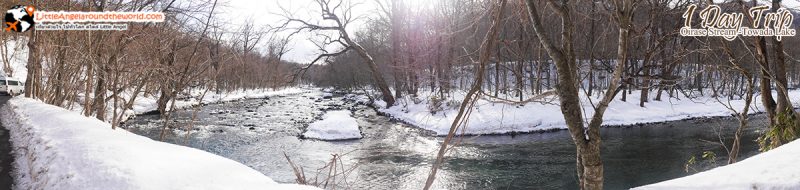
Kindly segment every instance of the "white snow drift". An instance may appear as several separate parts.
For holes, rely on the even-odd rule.
[[[191,107],[196,105],[235,101],[239,100],[248,99],[266,98],[274,96],[278,96],[296,94],[309,92],[313,88],[293,87],[290,87],[277,90],[265,89],[236,90],[229,92],[223,92],[219,94],[212,92],[207,92],[202,101],[196,99],[195,97],[199,98],[205,90],[199,90],[197,89],[189,91],[193,98],[175,101],[176,109],[182,109]],[[158,97],[140,93],[132,105],[130,110],[120,111],[123,122],[138,115],[157,110],[158,104],[157,105]],[[107,103],[107,121],[110,121],[113,116],[113,100],[108,102]],[[130,99],[132,93],[126,92],[120,96],[126,101]],[[81,105],[75,105],[72,110],[80,113],[83,109]],[[167,108],[169,110],[170,101]]]
[[[518,106],[501,103],[493,103],[484,99],[479,100],[474,107],[466,128],[463,134],[500,134],[512,132],[527,132],[557,129],[566,129],[564,119],[560,109],[558,99],[554,97],[545,99],[546,103],[528,103],[523,106]],[[671,121],[698,117],[727,116],[733,114],[716,99],[711,97],[688,98],[678,92],[677,98],[668,98],[665,93],[663,101],[650,101],[643,107],[639,106],[639,91],[635,91],[627,96],[628,102],[620,101],[619,94],[611,103],[604,115],[604,125],[625,125],[643,123]],[[418,127],[434,131],[438,135],[447,135],[449,129],[457,114],[459,101],[454,107],[447,108],[434,114],[429,111],[430,101],[430,92],[424,92],[419,94],[421,102],[415,103],[410,100],[401,99],[399,104],[387,109],[379,109],[384,113]],[[597,96],[590,97],[580,94],[585,118],[591,117],[594,112],[592,103],[597,104],[600,100]],[[721,101],[740,111],[745,101],[738,99],[729,101],[721,96]],[[796,103],[800,102],[800,90],[794,90],[789,92],[792,102]],[[751,107],[754,112],[762,110],[761,101],[753,101]],[[463,99],[465,93],[457,93],[449,99],[459,100]],[[383,101],[376,101],[376,106],[385,107]],[[654,97],[655,93],[651,93],[650,97]],[[753,99],[758,100],[758,95]]]
[[[329,111],[324,115],[322,120],[311,123],[303,135],[308,138],[312,138],[324,140],[333,140],[356,139],[362,138],[359,128],[357,120],[351,116],[350,111],[344,110],[339,110],[337,111]]]
[[[30,99],[18,97],[11,99],[1,110],[2,124],[9,129],[16,160],[14,164],[15,172],[16,189],[63,189],[67,190],[100,189],[317,189],[313,187],[289,184],[279,184],[261,173],[235,161],[192,148],[159,142],[120,129],[112,130],[109,124],[95,119],[82,116],[77,113]]]
[[[237,90],[229,92],[224,92],[220,94],[209,92],[204,96],[202,102],[194,98],[183,100],[179,100],[175,102],[178,109],[186,108],[203,103],[204,104],[235,101],[239,100],[248,99],[266,98],[274,96],[289,95],[294,94],[305,93],[311,91],[311,88],[291,87],[278,90],[261,89],[241,90]],[[156,111],[158,106],[157,103],[158,97],[143,95],[145,94],[140,94],[137,98],[132,107],[132,114],[130,111],[127,116],[131,116],[135,114],[141,114],[152,111]],[[200,97],[203,92],[202,90],[193,90],[190,94],[194,97]]]
[[[633,189],[642,190],[674,190],[678,189],[733,190],[768,189],[800,189],[800,164],[800,145],[800,141],[795,141],[772,150],[754,156],[733,164],[712,169],[707,171],[684,177],[644,186]]]

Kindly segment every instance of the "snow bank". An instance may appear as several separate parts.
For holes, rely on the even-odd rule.
[[[553,97],[550,103],[529,103],[523,106],[516,106],[503,103],[493,103],[482,99],[477,102],[471,114],[464,134],[501,134],[513,132],[528,132],[558,129],[566,129],[557,98]],[[628,102],[620,101],[619,94],[610,105],[604,115],[604,125],[625,125],[643,123],[671,121],[697,117],[726,116],[733,114],[713,97],[703,97],[690,99],[681,94],[674,98],[668,98],[665,93],[663,101],[650,101],[643,107],[639,106],[640,91],[635,91],[627,96]],[[400,104],[387,109],[383,108],[379,110],[384,113],[415,126],[433,131],[440,135],[446,135],[458,111],[458,105],[433,114],[429,111],[430,97],[430,92],[420,93],[421,102],[417,104],[410,100],[399,100]],[[584,115],[587,118],[592,116],[594,112],[591,102],[595,104],[601,100],[596,96],[588,97],[583,94],[581,96]],[[800,103],[800,90],[794,90],[789,92],[793,103]],[[744,100],[729,100],[734,109],[740,110],[744,104]],[[761,101],[753,101],[752,109],[758,111],[762,109]],[[451,99],[462,101],[465,93],[456,93]],[[385,103],[376,100],[376,105],[385,107]],[[722,102],[728,103],[728,99],[722,98]],[[654,97],[656,93],[652,93],[650,97]],[[754,100],[760,99],[757,95]]]
[[[185,100],[178,100],[176,103],[176,109],[182,109],[191,107],[196,105],[235,101],[239,100],[248,99],[266,98],[274,96],[290,95],[294,94],[305,93],[313,90],[309,88],[294,87],[290,87],[279,90],[258,89],[250,90],[238,90],[230,92],[224,92],[219,94],[209,91],[204,97],[202,101],[192,98]],[[122,121],[126,121],[136,115],[154,111],[156,111],[158,106],[157,102],[158,97],[140,94],[135,101],[131,110],[127,110],[124,112]],[[193,97],[199,98],[203,92],[202,90],[195,90],[190,93]],[[108,113],[113,113],[113,104],[109,103]],[[76,106],[73,110],[77,111],[82,110],[81,106]],[[127,100],[132,96],[124,94],[123,98]],[[112,115],[108,114],[108,119],[110,122]],[[167,104],[169,109],[169,104]]]
[[[329,111],[324,115],[322,120],[311,123],[304,134],[302,135],[308,138],[312,138],[324,140],[333,140],[356,139],[362,138],[356,118],[351,117],[351,112],[346,110],[339,110],[337,111]]]
[[[286,89],[276,90],[259,89],[251,90],[240,90],[229,92],[224,92],[220,94],[217,94],[213,92],[207,92],[202,101],[198,101],[197,99],[193,98],[186,100],[179,100],[175,102],[178,109],[186,108],[203,103],[205,104],[234,101],[246,99],[267,98],[267,97],[303,93],[310,91],[309,89],[295,87],[285,88]],[[133,110],[136,114],[140,114],[157,110],[157,101],[158,97],[140,95],[134,103]],[[203,92],[202,90],[195,90],[191,92],[193,97],[197,97],[199,98]]]
[[[639,187],[632,189],[643,190],[651,190],[696,189],[702,189],[711,190],[715,189],[726,190],[734,190],[739,189],[743,190],[758,189],[800,189],[800,165],[796,164],[800,162],[800,141],[795,141],[772,150],[754,156],[733,164],[716,168],[703,172],[688,176]]]
[[[279,184],[261,173],[235,161],[196,149],[159,142],[120,129],[112,130],[109,124],[95,119],[83,117],[77,113],[30,99],[18,97],[11,99],[1,110],[2,124],[9,129],[16,160],[14,164],[15,172],[16,189],[151,189],[317,189],[313,187],[289,184]]]

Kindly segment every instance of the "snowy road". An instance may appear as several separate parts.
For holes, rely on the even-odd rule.
[[[11,165],[13,161],[13,157],[11,155],[11,146],[9,140],[9,134],[7,129],[3,127],[0,127],[0,189],[11,189],[13,182],[11,175]],[[10,98],[10,96],[0,96],[0,106],[4,105]]]

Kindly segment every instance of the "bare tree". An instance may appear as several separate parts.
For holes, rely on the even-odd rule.
[[[496,40],[503,11],[506,5],[506,0],[498,0],[495,4],[493,20],[488,32],[484,38],[482,45],[483,48],[477,63],[479,68],[477,69],[476,78],[471,89],[467,93],[464,99],[461,103],[458,114],[452,123],[447,135],[444,141],[440,147],[435,161],[432,167],[424,187],[425,190],[430,189],[435,179],[438,169],[444,160],[444,157],[448,149],[448,145],[456,135],[456,132],[459,127],[463,127],[468,120],[468,117],[475,103],[480,97],[483,82],[483,78],[487,65],[491,58],[494,51]]]
[[[34,98],[38,98],[40,94],[41,84],[41,60],[37,37],[39,36],[37,31],[35,29],[31,29],[28,39],[27,45],[28,49],[28,61],[27,67],[28,71],[26,80],[25,85],[25,97]],[[33,2],[35,5],[37,1],[34,0]]]
[[[594,115],[585,129],[578,89],[578,78],[572,39],[573,25],[571,10],[571,6],[568,0],[555,1],[551,0],[547,2],[562,19],[561,47],[557,47],[546,33],[541,21],[535,0],[526,0],[528,12],[535,32],[548,54],[555,63],[558,75],[558,82],[556,89],[560,101],[562,113],[577,149],[577,170],[581,189],[603,189],[603,166],[600,154],[601,137],[599,132],[604,113],[616,93],[624,68],[627,52],[629,26],[634,4],[632,0],[623,0],[613,1],[616,9],[615,17],[618,19],[620,32],[619,39],[618,58],[610,84],[602,99],[595,107]]]
[[[734,134],[734,139],[728,154],[728,164],[735,163],[738,159],[739,154],[741,147],[741,138],[743,131],[748,125],[748,121],[750,108],[754,95],[755,83],[752,73],[741,64],[740,61],[734,53],[727,41],[720,40],[722,49],[729,58],[729,61],[733,68],[741,74],[746,80],[746,89],[745,96],[746,96],[744,105],[739,112],[729,104],[731,102],[723,103],[718,97],[717,100],[735,114],[739,122],[739,125]]]
[[[304,31],[330,31],[338,33],[338,37],[326,36],[326,40],[323,43],[321,50],[325,51],[324,46],[334,44],[344,48],[337,52],[331,53],[326,52],[320,55],[310,63],[312,65],[318,61],[343,54],[351,50],[355,50],[363,59],[372,73],[372,77],[378,88],[381,92],[383,100],[387,103],[387,107],[393,106],[395,101],[390,89],[372,55],[369,54],[365,48],[355,41],[353,39],[346,30],[347,26],[353,21],[352,9],[354,5],[353,4],[342,6],[345,1],[321,0],[314,0],[319,6],[323,20],[333,22],[333,25],[327,25],[313,24],[310,22],[294,18],[288,14],[284,15],[286,20],[278,29],[284,30],[289,29],[290,25],[294,23],[301,25],[293,30],[296,30],[293,34]]]

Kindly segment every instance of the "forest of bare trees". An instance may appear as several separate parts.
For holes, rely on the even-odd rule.
[[[290,71],[295,70],[298,65],[284,61],[281,57],[288,50],[286,41],[268,33],[266,26],[256,26],[251,19],[240,24],[230,25],[218,15],[223,5],[222,1],[162,1],[158,0],[102,1],[46,1],[32,2],[42,9],[73,11],[145,11],[164,12],[167,16],[166,21],[162,23],[131,24],[128,31],[35,31],[24,33],[0,33],[2,42],[16,41],[17,46],[25,45],[28,49],[26,92],[25,96],[40,99],[48,103],[69,108],[81,108],[84,115],[108,121],[117,126],[125,109],[129,109],[138,96],[158,97],[158,111],[165,116],[172,100],[187,98],[184,94],[191,89],[210,89],[218,93],[240,89],[279,88],[291,84]],[[7,53],[3,50],[6,75],[13,73]],[[17,4],[26,4],[31,2],[4,1],[0,6],[7,7]],[[21,49],[5,45],[4,49]]]
[[[167,13],[166,21],[162,23],[131,24],[126,31],[33,31],[26,33],[0,32],[0,45],[14,40],[18,47],[0,46],[5,74],[13,74],[6,49],[28,48],[27,75],[25,95],[57,106],[82,110],[82,114],[119,125],[122,115],[140,96],[157,97],[159,114],[169,119],[168,111],[175,109],[175,100],[189,98],[192,90],[204,90],[219,93],[243,89],[278,88],[301,84],[371,92],[390,106],[401,106],[425,91],[436,95],[436,101],[451,101],[454,93],[468,92],[467,98],[481,96],[513,103],[529,103],[550,95],[559,98],[562,113],[576,147],[577,178],[582,189],[603,189],[600,131],[604,111],[614,99],[635,102],[643,108],[653,101],[668,101],[673,98],[706,96],[748,100],[744,108],[728,106],[740,121],[740,129],[748,126],[747,116],[754,112],[749,105],[754,101],[761,101],[765,106],[759,110],[768,113],[769,131],[758,140],[765,151],[795,139],[800,131],[800,115],[792,106],[788,91],[800,87],[799,38],[751,37],[741,36],[731,41],[718,37],[682,37],[678,30],[685,25],[698,27],[700,20],[684,23],[684,12],[692,6],[704,7],[713,2],[697,0],[439,0],[411,7],[405,0],[377,0],[366,2],[377,5],[372,16],[360,17],[352,15],[352,7],[360,5],[351,1],[315,0],[311,8],[319,16],[314,22],[283,13],[283,22],[265,26],[246,19],[233,24],[218,15],[225,3],[221,1],[132,0],[40,1],[31,2],[48,9],[78,11],[154,11]],[[284,58],[295,35],[308,32],[322,35],[324,39],[316,42],[321,52],[310,63],[292,63]],[[755,1],[731,0],[716,4],[729,12],[744,12],[757,5]],[[594,115],[585,115],[579,96],[598,97],[601,101],[593,103]],[[739,145],[739,131],[731,146],[729,163],[736,162]],[[782,7],[781,0],[771,0],[769,4],[773,13]],[[19,1],[3,1],[0,7],[31,3]],[[362,30],[354,32],[347,29],[354,22],[360,22]],[[459,100],[462,110],[469,107],[470,99]],[[449,140],[461,122],[457,119],[453,124]],[[639,93],[638,99],[628,98],[631,93]],[[755,18],[747,17],[744,23],[751,24]],[[444,155],[448,140],[438,154]],[[800,24],[800,18],[794,18],[795,28]],[[435,179],[436,164],[429,180]]]
[[[720,37],[681,37],[678,31],[684,24],[683,14],[690,5],[708,6],[709,1],[632,0],[592,1],[585,0],[509,1],[498,18],[494,20],[492,12],[501,1],[476,1],[448,0],[436,1],[422,9],[405,7],[402,0],[377,1],[380,7],[378,16],[368,19],[366,30],[356,34],[355,41],[362,45],[380,67],[378,71],[359,66],[366,60],[355,52],[345,52],[312,69],[306,77],[318,85],[358,90],[376,83],[366,73],[380,73],[393,87],[395,98],[414,97],[421,91],[434,92],[438,98],[448,99],[455,92],[470,91],[478,81],[480,94],[513,102],[529,102],[552,89],[561,101],[561,108],[577,147],[578,175],[582,189],[602,189],[603,171],[600,156],[600,129],[604,111],[613,99],[638,102],[642,108],[652,101],[667,101],[681,94],[687,97],[711,96],[732,99],[747,99],[747,107],[728,107],[737,114],[741,125],[731,149],[729,163],[735,162],[738,153],[740,129],[748,126],[747,119],[754,93],[759,94],[769,119],[770,131],[759,140],[764,151],[795,139],[800,126],[798,113],[793,109],[787,91],[800,86],[800,69],[795,48],[800,42],[795,38],[784,38],[780,42],[774,37],[740,37],[730,42]],[[595,103],[595,116],[584,116],[578,103],[580,95],[600,97],[601,101]],[[744,12],[757,5],[752,1],[727,1],[719,4],[725,11]],[[498,24],[499,30],[496,39],[487,38],[493,24]],[[781,7],[781,0],[770,1],[773,12]],[[484,69],[483,49],[492,49]],[[628,99],[627,94],[640,93],[639,99]],[[754,18],[746,18],[745,24],[752,24]],[[698,26],[700,22],[696,19],[688,25]],[[458,117],[450,132],[458,126]],[[494,42],[485,43],[483,36]],[[320,0],[323,5],[332,2]]]

